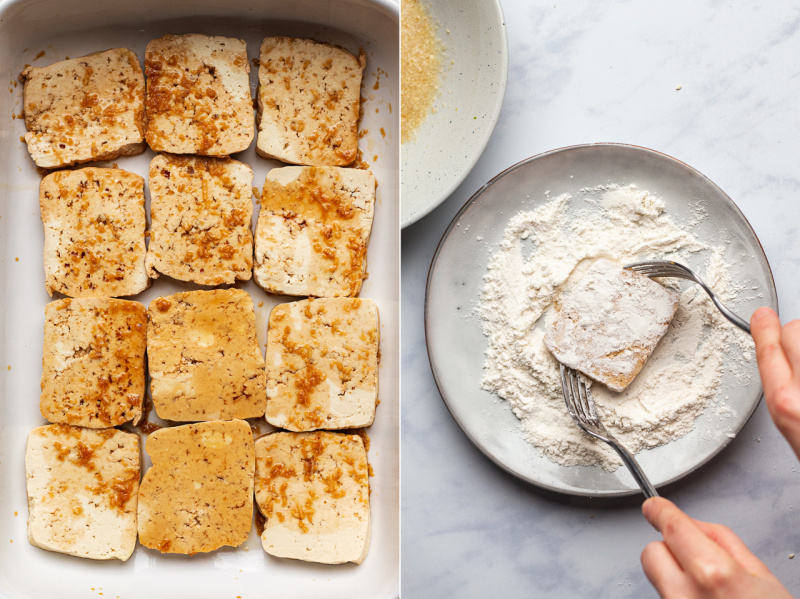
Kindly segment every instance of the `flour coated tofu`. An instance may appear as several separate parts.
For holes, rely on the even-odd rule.
[[[149,176],[151,229],[146,264],[149,276],[156,279],[162,273],[176,279],[206,285],[232,284],[239,280],[248,280],[252,277],[253,257],[253,237],[251,226],[253,208],[252,197],[253,172],[249,166],[229,158],[219,158],[160,154],[150,162]]]
[[[254,137],[254,111],[249,82],[249,66],[245,41],[240,39],[200,34],[168,35],[148,43],[145,54],[147,131],[146,137],[149,147],[157,152],[214,156],[224,156],[247,149]]]
[[[355,298],[326,298],[304,300],[275,306],[271,311],[267,339],[267,402],[266,419],[271,425],[294,431],[367,427],[372,424],[375,415],[378,387],[379,324],[377,305],[371,300]]]
[[[277,432],[257,439],[255,444],[256,460],[255,497],[258,508],[266,519],[261,539],[264,550],[272,556],[329,564],[361,563],[367,555],[370,537],[369,465],[363,440],[360,436],[331,432],[317,431],[313,432]]]
[[[126,561],[135,549],[137,529],[137,498],[140,475],[139,436],[112,428],[96,430],[59,424],[37,427],[29,433],[25,453],[25,463],[29,512],[28,521],[28,539],[32,545],[51,551],[98,560],[117,559]]]
[[[78,58],[68,59],[43,67],[26,67],[19,77],[24,82],[23,101],[26,129],[25,140],[30,154],[37,166],[52,169],[87,162],[113,159],[119,156],[139,154],[145,150],[144,76],[137,57],[131,50],[116,48]]]
[[[252,526],[254,478],[254,444],[250,426],[241,420],[197,423],[161,429],[149,435],[145,448],[152,461],[152,466],[145,474],[139,489],[138,512],[138,534],[141,545],[167,553],[191,554],[212,551],[224,546],[240,546],[247,538]]]
[[[359,294],[366,271],[366,254],[373,220],[376,182],[372,174],[364,170],[334,167],[302,167],[293,166],[272,169],[267,176],[262,192],[261,206],[256,229],[254,280],[268,292],[295,296],[350,297]]]
[[[113,297],[134,295],[146,289],[151,284],[145,268],[146,247],[145,242],[146,216],[143,177],[120,169],[86,167],[75,171],[66,170],[54,172],[43,178],[40,187],[40,211],[44,229],[44,251],[45,285],[49,296],[56,292],[72,297],[104,296]]]
[[[40,404],[41,415],[48,421],[92,428],[106,428],[129,422],[138,423],[142,416],[145,387],[145,362],[147,315],[145,307],[138,302],[107,298],[67,298],[48,303],[45,307],[45,317]]]
[[[363,49],[358,57],[343,48],[311,40],[286,37],[268,37],[263,40],[260,53],[258,100],[258,133],[256,150],[260,155],[293,164],[343,166],[350,164],[356,159],[358,150],[358,125],[362,75],[366,62]]]
[[[627,270],[608,260],[601,259],[594,262],[580,279],[563,293],[556,304],[556,315],[547,327],[544,340],[547,347],[560,362],[619,392],[623,391],[639,373],[665,333],[678,307],[679,299],[677,294],[642,274]]]
[[[237,289],[183,292],[153,300],[148,309],[149,319],[147,345],[151,395],[156,414],[163,419],[177,421],[202,421],[262,417],[266,407],[266,378],[263,359],[257,337],[253,303],[247,292]]]

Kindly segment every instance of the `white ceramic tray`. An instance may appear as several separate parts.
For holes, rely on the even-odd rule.
[[[185,1],[0,0],[0,73],[3,79],[0,107],[0,478],[0,597],[17,599],[32,597],[86,598],[265,597],[395,597],[399,596],[399,214],[399,7],[391,0],[306,0],[291,2],[267,0]],[[22,85],[15,82],[25,64],[41,65],[113,47],[128,47],[142,59],[147,42],[165,34],[198,32],[244,38],[250,59],[257,57],[261,39],[268,35],[294,35],[336,43],[356,52],[363,46],[368,59],[362,91],[366,101],[360,128],[368,133],[359,141],[364,157],[379,182],[374,225],[367,256],[369,276],[360,295],[377,301],[381,322],[380,402],[374,424],[368,431],[371,441],[369,457],[376,475],[370,480],[373,523],[370,553],[361,565],[324,566],[274,558],[264,554],[254,528],[244,546],[191,556],[162,555],[139,545],[129,561],[96,562],[49,552],[31,546],[27,541],[24,448],[29,430],[44,423],[38,408],[44,311],[47,302],[42,261],[43,234],[38,205],[39,174],[19,137],[25,133],[22,113]],[[263,348],[270,307],[288,298],[270,296],[251,282],[243,286],[255,301],[260,339]],[[162,276],[145,292],[132,298],[147,305],[153,297],[199,286],[180,284]],[[235,157],[253,167],[256,186],[261,187],[268,170],[279,164],[256,156],[253,145]],[[149,149],[144,155],[114,160],[120,167],[145,176],[153,154]],[[258,70],[251,67],[251,83],[254,96]]]
[[[610,473],[597,466],[562,466],[549,460],[524,439],[521,425],[506,402],[479,387],[487,343],[478,317],[465,318],[477,302],[490,255],[501,241],[507,221],[517,212],[534,209],[549,199],[610,183],[634,184],[660,198],[674,221],[690,230],[705,244],[725,247],[725,259],[731,266],[734,280],[745,288],[729,306],[746,319],[761,305],[777,308],[777,297],[769,265],[757,237],[739,208],[720,188],[691,167],[659,152],[623,144],[594,144],[554,150],[512,166],[482,187],[456,215],[436,251],[428,278],[425,313],[426,340],[435,381],[453,417],[475,445],[501,467],[521,479],[551,491],[584,496],[623,496],[641,492],[625,468]],[[697,419],[694,430],[676,441],[638,453],[637,459],[655,486],[668,484],[696,470],[725,448],[748,421],[762,394],[755,361],[736,367],[745,378],[735,376],[729,355],[723,357],[726,368],[718,395],[733,412],[730,418],[719,419],[709,408]],[[696,255],[689,264],[702,276],[704,255]],[[708,216],[695,225],[697,205],[702,205]]]

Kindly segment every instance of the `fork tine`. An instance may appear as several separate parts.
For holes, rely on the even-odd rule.
[[[584,411],[584,418],[595,424],[599,421],[596,410],[596,406],[584,379],[576,372],[575,377],[578,382],[578,386],[581,393],[581,400]]]
[[[582,383],[581,379],[577,375],[576,371],[572,370],[571,375],[576,390],[577,400],[582,418],[585,420],[587,419],[588,409],[585,391],[585,387]]]
[[[568,410],[573,418],[575,418],[584,423],[588,422],[593,424],[598,421],[596,410],[588,389],[583,379],[578,372],[571,368],[561,364],[560,367],[563,391]]]
[[[572,370],[572,375],[578,394],[581,417],[584,421],[596,426],[600,426],[600,421],[596,410],[596,406],[586,382],[579,372]]]
[[[624,268],[638,273],[645,274],[663,272],[670,268],[669,263],[649,262],[644,262],[624,266]]]
[[[628,270],[650,277],[657,275],[661,272],[657,267],[653,266],[637,266],[633,267],[624,267]]]
[[[747,333],[751,334],[749,323],[727,308],[708,285],[690,267],[668,260],[662,261],[647,261],[629,264],[623,268],[645,275],[651,278],[658,277],[668,277],[679,278],[695,282],[705,291],[722,314],[727,320]]]
[[[560,371],[562,387],[562,390],[567,408],[572,418],[577,420],[579,417],[575,405],[575,400],[572,385],[568,375],[568,369],[562,364],[560,364]]]
[[[623,268],[652,277],[657,277],[668,276],[682,278],[690,278],[694,280],[696,279],[690,275],[694,274],[681,265],[672,261],[645,261],[645,262],[630,264],[623,267]]]
[[[574,395],[576,408],[579,417],[583,423],[588,422],[584,389],[582,387],[576,371],[571,368],[569,372]]]
[[[656,490],[647,478],[643,471],[636,461],[632,454],[607,431],[598,417],[594,403],[589,390],[580,373],[560,363],[560,370],[562,389],[566,405],[572,418],[581,429],[596,438],[607,443],[619,454],[647,498],[659,495]]]

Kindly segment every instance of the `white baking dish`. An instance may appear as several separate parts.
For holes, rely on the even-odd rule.
[[[227,0],[223,2],[146,0],[124,1],[0,0],[0,72],[3,78],[0,109],[0,376],[0,597],[114,598],[396,597],[399,593],[399,203],[399,6],[391,0]],[[368,60],[362,91],[366,101],[360,128],[368,133],[359,141],[363,156],[379,182],[375,218],[368,254],[368,277],[360,295],[377,301],[381,320],[380,402],[374,424],[368,431],[371,441],[373,529],[370,553],[362,565],[322,566],[273,558],[264,554],[254,528],[245,546],[192,556],[163,555],[139,546],[129,562],[96,562],[43,551],[27,542],[24,448],[28,431],[44,422],[38,410],[44,307],[47,302],[42,261],[43,234],[38,205],[39,174],[19,137],[25,133],[22,113],[22,85],[14,82],[25,64],[41,65],[113,47],[128,47],[142,60],[147,42],[168,33],[198,32],[242,38],[247,42],[249,58],[257,57],[261,39],[267,35],[293,35],[337,43],[355,52],[363,46]],[[268,313],[273,305],[286,299],[267,295],[251,282],[243,286],[255,300],[261,343],[265,342]],[[147,305],[154,297],[196,287],[161,278],[146,292],[133,298]],[[253,167],[256,185],[260,187],[268,170],[278,164],[255,156],[254,146],[235,157]],[[121,168],[146,176],[148,163],[154,154],[148,150],[144,155],[114,160]],[[254,96],[258,69],[251,69],[251,82]]]

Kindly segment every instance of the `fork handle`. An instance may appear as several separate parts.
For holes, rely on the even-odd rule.
[[[647,477],[632,454],[621,444],[612,438],[608,442],[619,455],[640,487],[646,498],[656,497],[660,495]]]
[[[732,323],[750,335],[751,333],[749,324],[741,318],[725,307],[715,294],[711,293],[709,289],[704,286],[704,287],[709,294],[713,302],[725,318],[726,318]]]

